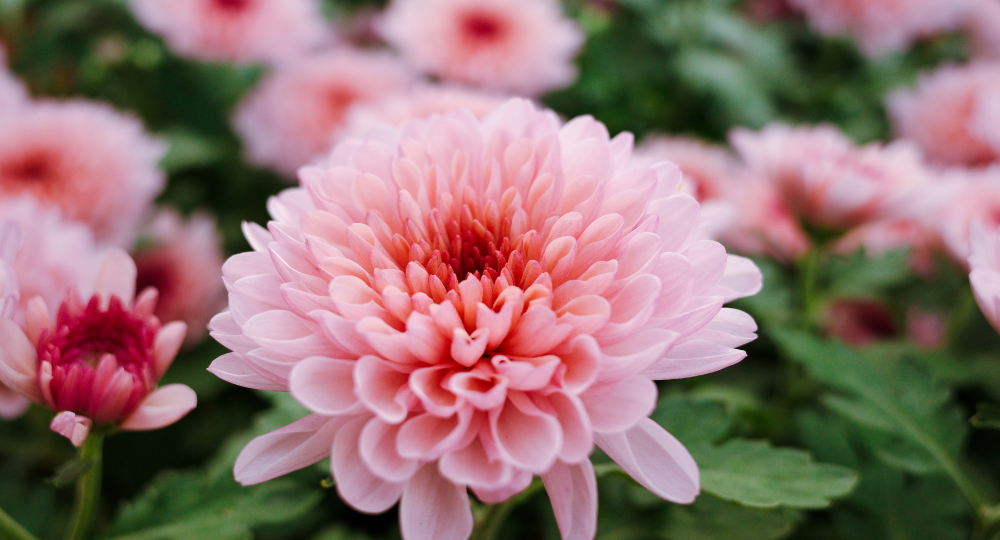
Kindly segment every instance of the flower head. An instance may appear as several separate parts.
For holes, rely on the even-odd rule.
[[[777,188],[786,204],[803,220],[819,227],[843,230],[883,217],[900,214],[904,211],[913,212],[919,190],[929,179],[919,151],[904,142],[898,142],[884,147],[876,144],[858,147],[833,127],[797,128],[774,124],[756,133],[740,129],[734,130],[730,136],[733,147],[750,169],[768,180]]]
[[[130,6],[138,21],[152,31],[162,35],[174,51],[186,56],[210,61],[251,62],[281,62],[303,55],[328,39],[329,32],[324,23],[317,0],[131,0]]]
[[[944,175],[945,186],[940,190],[941,205],[933,211],[931,222],[939,232],[950,255],[957,261],[964,263],[970,254],[971,230],[975,224],[990,230],[1000,227],[1000,166],[981,170],[953,170]]]
[[[155,289],[148,289],[134,299],[135,265],[124,251],[114,249],[108,253],[97,275],[93,295],[85,303],[74,290],[60,305],[53,319],[44,300],[37,297],[29,303],[24,330],[7,319],[0,319],[0,381],[21,395],[58,413],[52,422],[51,428],[80,446],[93,426],[112,426],[125,430],[144,430],[157,429],[173,423],[195,407],[196,395],[185,385],[170,385],[157,389],[156,384],[172,362],[183,340],[186,329],[184,322],[173,322],[162,327],[153,313],[157,294]]]
[[[5,53],[2,47],[0,47],[0,116],[5,115],[18,110],[26,105],[28,101],[28,94],[25,86],[8,71],[5,60]]]
[[[164,152],[165,146],[147,136],[139,120],[119,113],[104,104],[80,101],[56,102],[47,101],[34,104],[0,123],[0,196],[31,195],[45,204],[57,206],[68,218],[87,223],[99,239],[125,245],[131,241],[136,227],[149,205],[164,185],[164,176],[157,168],[157,163]]]
[[[961,66],[944,66],[931,73],[922,75],[915,90],[899,90],[888,98],[888,108],[898,135],[912,140],[919,145],[929,159],[945,164],[966,165],[983,165],[995,161],[1000,155],[1000,148],[991,147],[991,136],[1000,140],[1000,127],[980,117],[990,112],[991,101],[1000,96],[1000,66],[991,63],[980,62]]]
[[[973,226],[971,237],[971,251],[968,261],[971,271],[969,276],[974,297],[986,318],[995,329],[1000,333],[1000,231],[994,227],[988,229],[977,224]]]
[[[20,228],[16,223],[9,221],[0,221],[0,319],[12,320],[18,309],[20,289],[13,266],[14,258],[20,243]],[[30,403],[27,399],[8,388],[0,381],[0,418],[17,418],[25,412]]]
[[[155,315],[161,320],[179,320],[187,323],[188,331],[186,341],[188,345],[197,343],[204,335],[209,321],[224,303],[224,291],[221,279],[221,269],[223,262],[221,239],[210,216],[196,213],[186,224],[175,211],[162,210],[145,230],[145,239],[150,243],[139,250],[135,257],[137,269],[137,291],[153,286],[159,294]]]
[[[960,25],[971,4],[970,0],[788,0],[791,4],[804,12],[811,26],[819,32],[826,35],[850,34],[857,42],[862,51],[871,56],[904,49],[918,38],[953,29]]]
[[[273,167],[290,177],[299,167],[322,155],[330,149],[350,107],[356,103],[374,101],[409,87],[413,77],[396,59],[384,54],[343,49],[301,59],[275,69],[242,103],[234,118],[234,126],[243,139],[249,159],[258,165]]]
[[[682,177],[671,163],[632,166],[630,134],[610,138],[604,125],[586,116],[561,125],[556,115],[514,99],[480,122],[465,110],[404,123],[396,132],[339,143],[326,164],[301,170],[302,187],[287,190],[271,201],[269,229],[249,225],[245,231],[255,251],[234,256],[223,267],[231,308],[212,320],[213,336],[235,352],[217,359],[210,369],[224,380],[252,388],[288,391],[315,414],[249,443],[236,462],[235,477],[245,485],[265,481],[329,456],[341,498],[360,511],[381,512],[398,502],[404,538],[466,538],[473,524],[466,489],[485,502],[499,502],[526,488],[535,474],[543,477],[564,536],[592,537],[596,526],[596,484],[589,456],[595,443],[652,492],[675,502],[691,502],[700,488],[696,463],[675,439],[647,417],[656,404],[656,380],[689,377],[722,369],[746,356],[735,347],[754,339],[755,324],[745,313],[721,307],[726,300],[755,293],[761,285],[761,273],[749,260],[728,255],[719,243],[698,239],[698,202],[677,190]]]
[[[385,13],[381,31],[385,39],[397,47],[406,59],[418,68],[447,80],[498,90],[510,91],[530,96],[567,85],[575,79],[576,71],[571,61],[583,41],[583,34],[575,24],[561,15],[559,2],[555,0],[394,0]]]

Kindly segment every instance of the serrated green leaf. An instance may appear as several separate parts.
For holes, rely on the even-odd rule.
[[[724,404],[717,401],[697,400],[682,396],[672,396],[665,399],[658,405],[651,418],[679,440],[688,445],[717,442],[728,432],[731,422]]]
[[[790,448],[774,448],[767,442],[736,439],[717,447],[699,446],[689,448],[699,465],[702,489],[723,499],[758,508],[771,508],[782,506],[805,509],[823,508],[829,505],[832,499],[839,498],[851,492],[858,480],[856,473],[844,466],[815,463],[807,451]]]
[[[768,510],[744,507],[707,495],[701,495],[694,504],[685,506],[677,505],[671,507],[664,533],[665,537],[671,540],[773,540],[784,537],[791,532],[801,516],[798,512],[787,509]]]

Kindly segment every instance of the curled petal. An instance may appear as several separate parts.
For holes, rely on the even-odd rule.
[[[50,424],[50,429],[55,432],[69,439],[74,446],[78,447],[82,446],[86,439],[93,424],[93,422],[88,417],[77,415],[70,411],[63,411],[55,416]]]
[[[351,417],[326,417],[316,414],[311,414],[278,430],[256,437],[242,451],[236,461],[234,468],[235,479],[243,485],[251,485],[263,482],[311,465],[330,455],[330,441]]]
[[[290,373],[289,388],[294,398],[311,411],[324,415],[333,416],[351,412],[359,402],[355,394],[353,374],[355,362],[321,357],[310,357],[296,364]]]
[[[181,321],[174,321],[163,326],[157,334],[154,344],[154,353],[155,373],[157,379],[161,378],[172,363],[184,341],[187,331],[187,324]]]
[[[332,471],[335,479],[337,490],[343,500],[358,511],[369,513],[380,513],[386,511],[395,504],[403,492],[404,484],[385,480],[371,472],[360,453],[360,438],[362,430],[368,421],[368,417],[360,417],[349,422],[338,431],[333,445],[332,456]]]
[[[406,484],[400,504],[400,529],[405,540],[466,540],[472,532],[473,519],[466,488],[455,484],[441,476],[435,463],[429,463],[421,468]]]
[[[490,411],[490,423],[493,440],[501,454],[507,461],[520,468],[533,472],[541,472],[547,470],[555,460],[562,445],[562,429],[555,417],[540,410],[525,395],[512,391],[508,396],[508,401],[500,408]]]
[[[595,439],[598,446],[635,480],[655,494],[669,501],[683,504],[692,503],[701,489],[697,464],[680,442],[652,420],[646,417],[635,426],[626,431],[613,434],[596,434]]]
[[[413,396],[408,387],[409,376],[393,368],[391,364],[375,356],[364,356],[355,363],[353,377],[358,397],[368,409],[386,422],[395,424],[403,421],[407,416],[409,409],[409,402]]]
[[[388,424],[377,418],[373,418],[367,422],[360,436],[360,454],[371,471],[385,480],[393,482],[402,482],[411,477],[417,470],[419,463],[415,460],[402,457],[397,451],[396,441],[400,426]]]
[[[197,396],[192,389],[182,384],[172,384],[157,389],[145,397],[136,410],[119,425],[120,429],[128,431],[142,431],[159,429],[174,423],[197,406]]]

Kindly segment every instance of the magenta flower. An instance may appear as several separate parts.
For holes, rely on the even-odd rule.
[[[116,249],[109,252],[98,273],[93,294],[85,304],[75,290],[61,303],[53,320],[44,299],[36,298],[29,303],[24,330],[8,319],[0,319],[0,381],[20,395],[58,412],[51,425],[52,429],[70,439],[75,446],[81,446],[93,426],[112,426],[124,430],[156,430],[177,421],[196,406],[196,396],[189,387],[177,384],[156,388],[156,384],[172,362],[184,338],[186,326],[182,321],[161,326],[154,314],[157,292],[150,288],[134,299],[135,265],[124,251]]]
[[[314,414],[249,443],[236,462],[235,477],[245,485],[266,481],[330,456],[337,489],[346,502],[362,512],[384,512],[399,501],[402,535],[409,540],[466,538],[472,527],[467,488],[485,503],[502,501],[526,488],[534,475],[541,475],[551,499],[564,538],[593,538],[596,526],[597,485],[589,457],[596,443],[646,488],[671,501],[690,503],[700,490],[697,465],[680,443],[647,417],[657,402],[656,380],[697,376],[729,366],[746,356],[735,348],[755,338],[756,325],[746,313],[721,307],[726,300],[755,293],[761,285],[760,271],[747,259],[731,256],[715,241],[695,240],[699,227],[698,202],[677,191],[681,178],[674,165],[631,166],[631,134],[610,138],[604,125],[586,116],[562,126],[555,114],[514,99],[481,122],[465,111],[408,122],[378,138],[349,140],[337,146],[327,164],[301,170],[302,187],[286,190],[271,201],[269,229],[249,224],[245,231],[254,251],[233,256],[223,268],[231,307],[211,322],[214,337],[234,351],[216,360],[209,370],[229,382],[256,389],[288,391]]]

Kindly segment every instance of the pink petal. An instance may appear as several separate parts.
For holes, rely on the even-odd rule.
[[[22,396],[10,390],[4,386],[0,384],[0,419],[5,419],[9,420],[17,418],[21,416],[28,410],[31,402]]]
[[[577,396],[560,390],[556,390],[546,395],[549,405],[552,409],[563,431],[563,443],[558,458],[571,464],[586,459],[593,451],[593,429],[585,406]]]
[[[339,415],[352,412],[359,403],[355,394],[353,374],[355,365],[353,361],[341,360],[319,357],[310,357],[296,364],[290,373],[289,388],[292,396],[304,406],[314,412],[329,416]]]
[[[102,298],[102,308],[107,306],[111,296],[116,296],[125,305],[131,307],[134,297],[137,271],[133,260],[127,253],[119,248],[111,248],[105,256],[100,266],[95,282],[93,293]]]
[[[397,450],[403,457],[426,460],[435,459],[448,451],[465,446],[477,432],[470,428],[473,417],[473,412],[467,408],[450,417],[444,418],[431,414],[422,414],[411,418],[404,423],[397,438]]]
[[[763,283],[763,277],[761,271],[751,259],[729,254],[724,274],[718,282],[715,288],[709,294],[715,296],[722,296],[727,303],[735,299],[754,295],[761,291]]]
[[[478,499],[484,503],[491,504],[496,504],[501,503],[523,491],[530,485],[533,479],[533,475],[529,472],[519,469],[515,469],[509,481],[505,484],[495,488],[473,487],[471,488]]]
[[[579,396],[587,409],[591,424],[595,432],[612,433],[627,430],[649,415],[656,406],[657,394],[656,384],[644,376],[634,375],[619,382],[592,387]]]
[[[338,493],[346,503],[360,512],[371,513],[381,513],[393,506],[403,493],[404,484],[385,481],[371,472],[360,454],[360,438],[362,430],[368,421],[368,417],[361,417],[353,420],[342,427],[336,435],[332,453],[332,469]]]
[[[403,421],[407,416],[409,409],[409,398],[413,397],[408,386],[409,379],[408,375],[393,368],[391,364],[375,356],[364,356],[355,363],[353,376],[357,395],[367,408],[386,422],[395,424]]]
[[[74,446],[78,447],[82,446],[86,439],[93,424],[92,420],[84,416],[80,416],[70,411],[63,411],[55,416],[50,424],[50,429],[55,432],[69,439]]]
[[[400,528],[404,540],[466,540],[472,532],[473,520],[466,489],[447,480],[440,475],[435,463],[429,463],[420,469],[407,483],[400,502]]]
[[[182,384],[172,384],[158,388],[145,397],[136,410],[119,425],[120,429],[128,431],[142,431],[158,429],[175,423],[197,406],[197,396],[192,389]]]
[[[556,315],[547,307],[539,305],[533,305],[522,315],[516,327],[508,334],[507,338],[501,345],[499,352],[510,355],[531,357],[543,355],[549,352],[566,338],[573,329],[570,325],[557,324]]]
[[[501,460],[490,458],[485,449],[480,438],[476,438],[466,446],[445,453],[439,461],[440,472],[448,479],[458,484],[466,485],[474,487],[494,487],[509,481],[511,474],[511,468]]]
[[[404,482],[415,473],[419,465],[416,460],[404,458],[398,454],[396,440],[401,426],[388,424],[377,418],[372,418],[365,426],[360,437],[360,454],[371,471],[385,480],[392,482]]]
[[[592,464],[587,458],[578,463],[570,464],[558,460],[547,473],[540,475],[550,499],[555,517],[563,540],[592,540],[596,534],[597,522],[597,507],[598,503],[596,478]]]
[[[503,407],[489,412],[491,432],[498,449],[505,460],[518,467],[533,472],[541,472],[547,470],[558,456],[562,443],[562,430],[556,418],[538,409],[525,395],[518,392],[510,392],[507,400]]]
[[[37,355],[36,350],[29,341],[22,330],[12,320],[0,318],[0,382],[25,397],[37,403],[42,401],[42,397],[38,387],[37,378]]]
[[[694,501],[700,490],[700,484],[697,464],[680,442],[652,420],[645,418],[635,426],[624,432],[613,434],[595,434],[595,441],[600,448],[639,483],[658,496],[672,502],[686,504]]]
[[[263,482],[311,465],[330,455],[331,442],[339,431],[352,417],[327,417],[316,414],[311,414],[278,430],[256,437],[243,449],[236,461],[234,468],[235,479],[243,485],[251,485]]]
[[[180,321],[174,321],[161,327],[155,338],[154,347],[154,351],[155,371],[157,379],[161,378],[172,363],[184,341],[187,331],[187,324]]]
[[[208,371],[223,380],[239,386],[260,390],[275,391],[288,391],[288,385],[274,381],[261,375],[252,369],[238,353],[228,353],[214,360],[208,369]]]
[[[627,340],[602,348],[603,358],[599,378],[603,382],[616,381],[640,373],[661,358],[668,349],[672,346],[679,336],[675,332],[654,328],[649,328],[636,333]]]

